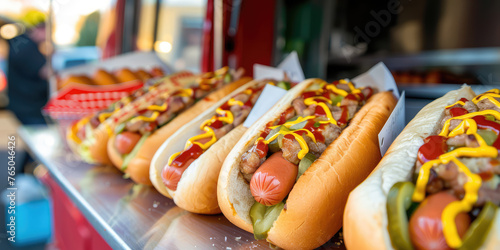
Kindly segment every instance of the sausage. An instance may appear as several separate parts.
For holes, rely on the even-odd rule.
[[[309,148],[309,152],[313,154],[317,157],[321,156],[322,153],[326,150],[326,146],[328,146],[324,143],[319,141],[315,142],[309,137],[307,136],[303,136],[303,137],[307,144]]]
[[[227,124],[222,127],[218,129],[215,129],[214,132],[217,139],[220,139],[228,133],[234,128],[234,124]]]
[[[248,101],[250,97],[251,96],[245,93],[240,93],[233,97],[234,100],[243,102],[244,103]]]
[[[190,155],[188,159],[179,167],[166,165],[163,169],[161,175],[163,183],[167,188],[172,190],[175,191],[184,171],[201,155],[197,154],[199,155]],[[196,141],[200,143],[202,144],[206,143],[211,140],[209,139],[211,138],[204,138]],[[182,153],[186,150],[184,150],[180,152]]]
[[[257,170],[261,163],[261,160],[258,153],[254,150],[253,151],[245,152],[242,156],[242,160],[240,168],[241,168],[241,172],[244,174],[252,174]]]
[[[478,107],[472,102],[473,101],[467,100],[463,106],[463,108],[464,108],[470,113],[476,112],[478,111]]]
[[[251,110],[248,108],[243,108],[245,109],[241,109],[235,116],[234,114],[234,119],[233,124],[235,127],[243,123],[248,116]]]
[[[483,99],[477,103],[477,107],[480,111],[485,110],[489,110],[491,109],[496,111],[500,111],[500,108],[498,107],[488,99]]]
[[[458,147],[462,147],[466,145],[466,139],[468,135],[466,134],[461,134],[453,137],[451,137],[446,140],[446,144],[449,146]]]
[[[162,177],[163,184],[168,188],[175,191],[184,171],[188,168],[195,159],[190,158],[192,159],[187,160],[185,164],[180,167],[165,166],[162,171],[161,177]]]
[[[127,121],[126,125],[125,126],[126,130],[132,132],[138,132],[142,126],[146,123],[144,120],[139,120],[134,122],[132,121]]]
[[[298,172],[298,167],[284,158],[283,158],[281,150],[270,156],[259,168],[252,177],[250,184],[250,189],[252,194],[256,201],[264,205],[269,206],[277,204],[285,198],[291,190],[295,182]]]
[[[294,164],[298,164],[300,161],[299,157],[298,159],[298,154],[301,150],[302,149],[299,143],[292,135],[287,135],[283,137],[282,141],[282,145],[283,157],[288,161]]]
[[[143,134],[150,132],[151,132],[156,128],[158,124],[155,122],[148,122],[144,124],[143,124],[139,130],[140,133]]]
[[[443,211],[447,205],[458,200],[457,198],[444,191],[432,195],[426,198],[419,206],[411,217],[409,224],[409,231],[411,240],[417,249],[449,249],[445,240],[443,233],[443,228],[441,219]],[[470,224],[470,216],[466,213],[460,213],[455,219],[457,230],[460,236],[463,237]]]
[[[141,136],[140,134],[128,131],[126,131],[117,135],[114,143],[115,147],[120,154],[126,154],[130,153],[138,142],[140,140]]]
[[[374,92],[372,88],[368,87],[364,88],[361,91],[363,95],[365,98],[365,100],[369,99],[373,94],[373,92]]]
[[[302,114],[307,107],[304,103],[304,99],[302,97],[298,97],[300,98],[297,98],[292,101],[292,105],[294,108],[297,114]]]
[[[99,113],[95,115],[89,120],[91,121],[89,121],[93,129],[97,128],[100,124],[102,122],[100,122],[98,117],[100,113]]]

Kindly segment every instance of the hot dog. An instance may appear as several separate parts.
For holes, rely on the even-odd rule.
[[[239,88],[191,122],[187,124],[168,139],[156,153],[151,165],[150,179],[159,192],[168,197],[172,197],[175,203],[182,208],[194,213],[211,214],[220,213],[216,196],[217,178],[224,159],[235,144],[246,130],[242,125],[266,84],[278,84],[273,80],[260,80],[250,82]]]
[[[111,105],[106,109],[87,116],[73,123],[68,129],[66,135],[66,140],[68,144],[73,151],[81,156],[84,161],[91,163],[96,163],[109,164],[111,163],[105,154],[100,153],[100,149],[98,145],[95,146],[96,150],[89,152],[88,148],[84,147],[82,143],[88,138],[93,137],[94,131],[97,131],[98,127],[114,114],[125,108],[128,104],[133,102],[145,95],[150,90],[146,88],[142,88],[135,91],[131,94],[122,98]]]
[[[450,92],[424,107],[406,127],[393,143],[382,160],[370,176],[350,194],[344,214],[344,240],[348,248],[361,249],[366,247],[384,249],[475,249],[479,248],[496,249],[500,247],[500,219],[496,216],[500,202],[498,191],[500,161],[498,159],[500,124],[500,105],[498,101],[500,90],[492,90],[477,96],[470,87],[464,85],[461,89]]]
[[[219,178],[217,191],[219,204],[223,213],[232,223],[245,230],[253,233],[257,239],[264,239],[282,248],[315,248],[328,241],[340,228],[343,208],[349,191],[364,179],[377,164],[380,156],[377,140],[377,135],[397,102],[391,92],[382,92],[374,94],[375,90],[371,88],[355,88],[352,83],[344,80],[328,83],[318,79],[311,79],[299,84],[290,91],[270,110],[251,127],[234,147],[224,162]],[[274,189],[265,185],[275,185]]]
[[[250,188],[252,195],[256,201],[267,206],[272,206],[277,204],[282,201],[289,192],[290,192],[297,177],[298,171],[297,166],[284,158],[281,151],[279,151],[270,156],[253,175],[250,184]]]
[[[136,91],[130,95],[122,98],[121,100],[111,105],[106,109],[81,119],[68,128],[67,133],[67,139],[68,143],[75,153],[81,156],[83,160],[89,163],[112,165],[107,152],[107,145],[109,137],[112,135],[117,125],[127,120],[140,110],[143,110],[150,106],[158,99],[166,97],[178,90],[188,86],[198,86],[197,79],[201,80],[204,76],[197,76],[189,72],[183,71],[168,76],[154,85],[145,87]],[[241,72],[235,72],[231,71],[232,77],[237,80],[241,75]]]
[[[141,137],[140,134],[135,133],[126,131],[125,132],[118,134],[115,139],[114,144],[115,147],[120,154],[128,154],[132,151],[135,146],[139,141]]]
[[[165,140],[169,137],[186,123],[196,117],[212,105],[216,103],[222,98],[250,80],[249,78],[244,78],[230,83],[232,79],[228,72],[228,67],[213,74],[207,74],[200,84],[194,87],[179,90],[167,96],[156,99],[153,104],[143,109],[139,110],[131,117],[118,125],[113,136],[109,139],[107,147],[108,154],[113,164],[127,174],[134,182],[151,186],[149,175],[149,167],[154,154]],[[128,142],[135,142],[129,147],[125,147],[116,142],[122,137],[126,137]]]

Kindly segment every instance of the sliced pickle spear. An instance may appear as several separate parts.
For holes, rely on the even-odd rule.
[[[133,159],[140,149],[145,142],[145,140],[149,137],[150,133],[145,133],[139,140],[133,149],[129,154],[123,156],[123,164],[122,162],[121,170],[124,171],[127,169],[128,165],[132,159]]]
[[[284,136],[281,133],[277,138],[272,141],[268,144],[269,148],[270,151],[274,153],[275,152],[279,151],[281,149],[282,145],[281,143]],[[289,131],[289,129],[284,126],[279,126],[270,131],[270,133],[266,136],[265,140],[267,140],[274,136],[274,135],[280,131]]]
[[[125,127],[127,122],[123,122],[119,124],[115,129],[115,134],[119,134],[124,131]]]
[[[483,138],[487,145],[492,146],[495,141],[496,141],[497,137],[498,137],[496,133],[490,130],[486,129],[481,129],[476,132]]]
[[[229,72],[225,74],[224,78],[224,82],[226,83],[230,83],[232,81],[232,77],[230,73]]]
[[[256,201],[252,207],[251,206],[250,212],[250,216],[252,220],[254,235],[255,239],[259,240],[267,238],[267,234],[274,222],[278,217],[284,207],[284,203],[282,202],[272,206],[266,206]]]
[[[287,90],[291,89],[291,84],[289,82],[281,81],[279,83],[278,81],[277,87],[279,87],[285,90]]]
[[[304,120],[306,121],[303,121],[299,123],[295,124],[291,126],[290,127],[291,130],[295,130],[302,129],[305,127],[308,122],[308,120]]]
[[[271,130],[267,136],[266,136],[265,140],[269,140],[272,137],[277,133],[278,133],[283,126],[279,126]]]
[[[279,151],[281,149],[282,145],[282,140],[284,136],[285,135],[280,134],[275,140],[271,141],[268,145],[270,151],[274,153]]]
[[[344,97],[340,95],[337,95],[337,96],[331,99],[333,105],[337,105],[337,103],[340,103],[343,99]]]
[[[295,116],[286,121],[287,122],[289,122],[297,120],[299,117],[298,115]]]
[[[495,117],[493,115],[487,114],[485,116],[486,120],[492,121],[496,121]]]
[[[309,168],[316,159],[316,158],[313,154],[309,153],[307,153],[301,160],[299,163],[298,170],[297,181],[301,175]]]
[[[413,183],[409,182],[399,182],[393,185],[388,194],[386,208],[387,206],[388,224],[388,230],[392,244],[395,249],[414,249],[409,235],[407,210],[409,209],[412,203],[412,196],[415,188]]]
[[[477,249],[481,246],[485,239],[494,221],[496,214],[497,208],[498,207],[491,202],[487,202],[484,206],[477,218],[472,223],[464,236],[462,246],[458,249],[462,250],[469,249]]]

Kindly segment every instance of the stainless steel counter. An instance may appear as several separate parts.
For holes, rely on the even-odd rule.
[[[234,226],[223,215],[211,216],[192,214],[179,208],[169,199],[158,193],[154,188],[135,184],[131,181],[123,178],[121,173],[115,167],[105,166],[94,166],[81,162],[67,147],[61,138],[61,134],[57,126],[24,126],[20,128],[19,133],[34,157],[48,168],[51,174],[61,187],[110,246],[115,249],[189,249],[200,248],[233,249],[268,248],[269,244],[263,240],[259,241],[254,239],[253,235]],[[344,249],[342,241],[337,234],[333,239],[320,248],[329,248]]]

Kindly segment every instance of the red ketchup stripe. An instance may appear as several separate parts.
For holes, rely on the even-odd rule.
[[[424,143],[420,148],[417,156],[419,161],[423,164],[428,161],[436,159],[441,155],[448,151],[448,147],[446,143],[447,138],[442,136],[436,135],[432,136],[430,136],[424,139]]]

